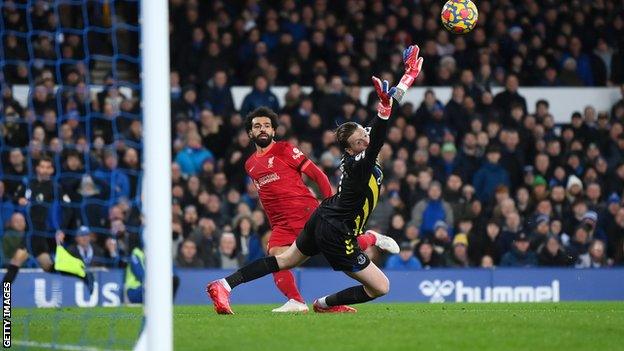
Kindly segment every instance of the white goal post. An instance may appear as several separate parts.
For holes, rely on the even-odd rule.
[[[143,212],[145,217],[144,240],[146,257],[145,302],[145,328],[136,349],[168,351],[173,350],[172,295],[171,221],[171,186],[170,111],[168,0],[141,0],[141,42],[140,47],[142,67],[141,77],[142,83],[142,111],[144,125],[143,202]]]

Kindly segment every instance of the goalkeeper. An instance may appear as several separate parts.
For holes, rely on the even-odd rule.
[[[382,83],[379,78],[373,77],[373,82],[380,101],[377,108],[379,118],[374,118],[369,129],[353,122],[348,122],[339,126],[336,131],[336,138],[343,152],[341,165],[342,177],[336,194],[324,200],[312,215],[294,243],[284,252],[276,256],[271,256],[257,260],[242,268],[226,278],[211,282],[207,287],[207,291],[218,314],[233,314],[229,302],[230,291],[238,285],[257,279],[268,274],[298,266],[311,256],[320,253],[324,255],[334,270],[343,272],[362,284],[313,301],[314,312],[356,312],[355,309],[346,305],[368,302],[389,292],[389,281],[382,271],[361,251],[357,244],[356,235],[362,231],[377,203],[383,177],[382,169],[377,162],[377,156],[386,138],[388,123],[392,108],[392,94],[396,92],[395,88],[389,89],[387,80]],[[412,84],[420,72],[423,59],[418,57],[418,46],[411,46],[404,51],[406,72],[402,82],[402,88],[406,89]]]

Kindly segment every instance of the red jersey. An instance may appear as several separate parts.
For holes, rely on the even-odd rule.
[[[294,228],[302,228],[309,217],[320,203],[304,183],[301,177],[302,168],[310,161],[298,148],[285,141],[280,141],[272,144],[262,155],[256,152],[245,162],[245,170],[252,179],[259,193],[260,199],[272,227],[283,226]]]

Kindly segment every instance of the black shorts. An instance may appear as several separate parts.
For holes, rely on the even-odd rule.
[[[56,247],[56,242],[54,238],[33,234],[31,235],[24,235],[22,242],[19,248],[25,249],[35,258],[44,253],[53,254]]]
[[[312,215],[299,235],[296,240],[297,247],[305,256],[313,256],[321,252],[335,271],[357,272],[369,266],[370,260],[366,254],[360,250],[356,237],[348,234],[332,225],[320,216],[317,209]]]

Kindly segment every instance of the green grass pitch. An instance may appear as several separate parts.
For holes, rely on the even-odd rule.
[[[595,303],[472,304],[447,304],[371,303],[357,306],[359,313],[334,315],[309,313],[305,314],[274,314],[269,311],[275,305],[234,305],[235,316],[216,315],[211,306],[176,306],[174,321],[175,350],[352,350],[356,351],[373,350],[523,350],[601,350],[624,350],[624,302],[599,302]],[[13,349],[49,349],[49,343],[55,342],[69,349],[78,345],[99,349],[131,349],[140,324],[141,308],[113,308],[13,309],[13,341],[18,340]],[[31,346],[24,346],[23,340],[29,341]]]

